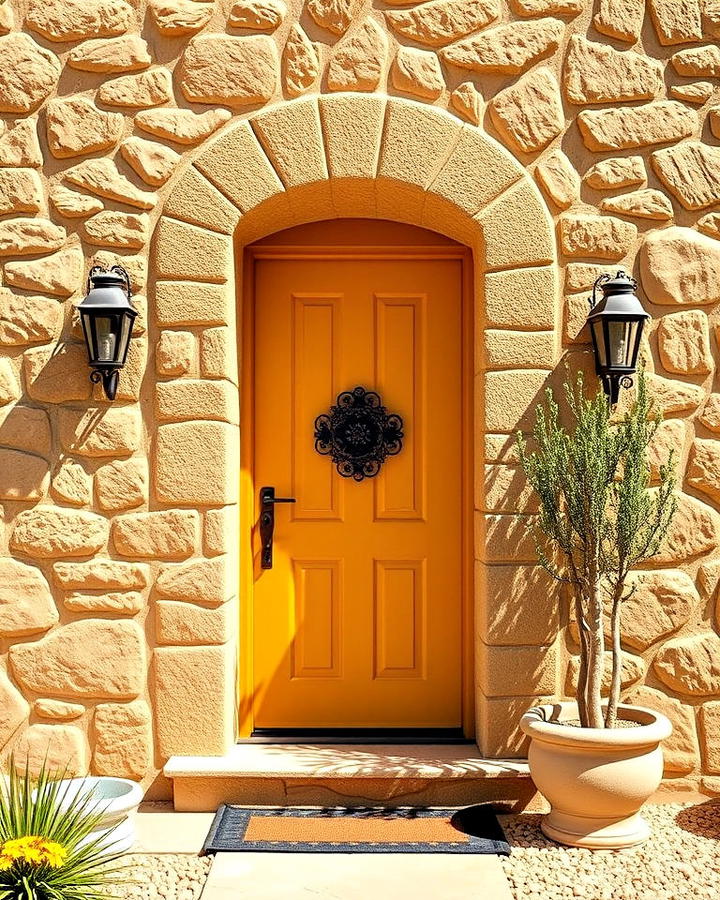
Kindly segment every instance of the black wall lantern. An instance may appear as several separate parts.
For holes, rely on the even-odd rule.
[[[646,320],[650,318],[636,295],[637,282],[621,270],[614,276],[603,274],[595,281],[588,320],[595,356],[596,370],[611,404],[615,405],[618,400],[620,387],[629,387],[633,384],[631,376],[635,373],[642,334]],[[596,302],[596,294],[598,287],[602,292],[602,298]]]
[[[131,292],[129,275],[125,269],[116,265],[107,270],[100,266],[94,266],[88,275],[87,295],[78,306],[92,372],[90,378],[93,383],[102,382],[106,397],[110,400],[115,400],[120,371],[126,362],[134,319],[139,314],[131,302]]]

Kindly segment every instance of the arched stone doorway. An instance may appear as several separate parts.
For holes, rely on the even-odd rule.
[[[238,506],[239,403],[236,344],[241,248],[265,236],[295,225],[336,218],[378,218],[425,227],[465,244],[472,252],[474,265],[475,371],[475,699],[478,743],[487,756],[513,756],[519,747],[515,725],[520,710],[537,697],[555,692],[557,663],[549,646],[547,605],[538,592],[532,611],[520,615],[519,608],[532,592],[532,579],[526,576],[533,555],[525,540],[509,437],[520,424],[554,366],[559,350],[555,241],[550,218],[539,193],[521,165],[489,136],[437,109],[380,95],[339,94],[284,103],[233,125],[202,149],[175,183],[155,232],[152,262],[155,328],[191,327],[200,331],[200,379],[179,387],[177,402],[187,403],[187,420],[158,425],[153,441],[155,507],[195,517],[202,530],[206,561],[198,560],[198,576],[220,582],[229,621],[237,621],[237,541],[233,538]],[[237,633],[230,625],[224,645],[157,648],[154,661],[157,733],[161,756],[224,754],[235,740]],[[512,592],[514,604],[503,601]]]

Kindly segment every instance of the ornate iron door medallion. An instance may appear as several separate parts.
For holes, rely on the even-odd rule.
[[[341,392],[327,414],[319,415],[315,421],[315,449],[322,455],[330,456],[340,475],[359,482],[366,478],[376,476],[387,457],[397,455],[402,450],[403,430],[403,420],[399,415],[388,413],[377,393],[358,386],[351,391]]]

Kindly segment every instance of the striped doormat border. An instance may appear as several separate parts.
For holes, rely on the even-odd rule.
[[[338,808],[316,809],[294,808],[253,808],[222,805],[216,814],[202,850],[203,855],[221,852],[374,853],[433,853],[510,855],[510,848],[497,817],[488,804],[458,809],[397,808]]]

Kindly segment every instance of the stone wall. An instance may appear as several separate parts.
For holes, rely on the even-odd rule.
[[[720,393],[714,393],[720,275],[720,126],[720,1],[711,0],[431,0],[422,4],[349,0],[5,0],[0,5],[0,254],[3,266],[0,306],[0,746],[33,760],[70,761],[72,769],[141,778],[155,797],[168,794],[160,768],[172,753],[222,753],[233,739],[237,648],[237,380],[233,232],[241,243],[299,222],[345,214],[394,218],[437,229],[474,247],[476,268],[477,412],[476,494],[478,734],[485,752],[500,755],[523,753],[514,722],[535,697],[563,695],[577,652],[565,602],[538,575],[517,514],[530,512],[509,438],[545,385],[561,380],[560,346],[572,365],[587,365],[586,296],[596,275],[620,265],[635,272],[653,322],[645,349],[652,391],[665,416],[654,450],[658,464],[672,445],[680,458],[680,512],[669,540],[624,611],[627,696],[668,713],[677,727],[667,757],[668,776],[720,789],[720,647],[715,606],[720,569]],[[141,314],[115,404],[92,392],[73,305],[82,297],[88,266],[119,261],[129,269]]]

